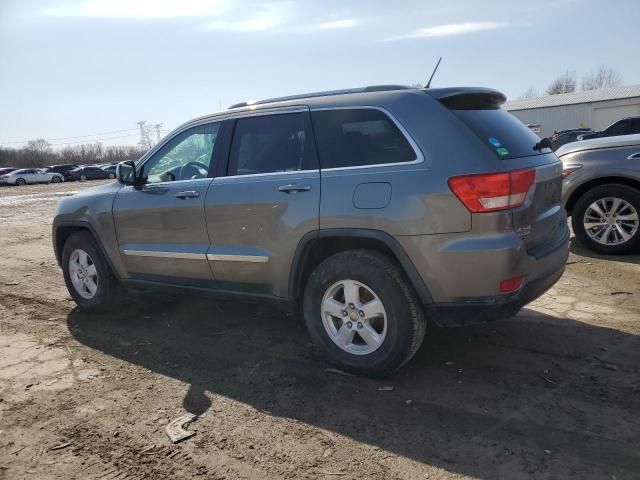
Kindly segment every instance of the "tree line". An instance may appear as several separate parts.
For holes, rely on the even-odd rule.
[[[87,144],[71,146],[55,151],[45,139],[36,139],[28,142],[23,148],[10,148],[0,147],[0,167],[12,167],[19,168],[42,167],[59,164],[77,164],[116,163],[127,160],[137,160],[145,151],[138,146],[104,146],[100,144]]]
[[[616,87],[621,85],[623,81],[622,76],[618,71],[611,67],[601,65],[595,70],[587,73],[582,76],[580,85],[581,90],[585,91]],[[543,94],[550,95],[575,92],[578,86],[578,79],[575,71],[568,70],[557,76],[548,86]],[[534,86],[530,86],[525,92],[519,96],[519,99],[531,98],[541,96],[539,92]]]

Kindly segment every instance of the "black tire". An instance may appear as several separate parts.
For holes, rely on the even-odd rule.
[[[60,177],[56,176],[53,176],[51,180],[51,183],[59,183],[61,181]]]
[[[616,245],[604,245],[590,238],[583,225],[583,220],[585,213],[591,204],[600,199],[611,197],[619,198],[629,203],[635,208],[636,212],[640,214],[640,190],[626,185],[614,184],[607,184],[593,188],[582,195],[575,204],[572,210],[572,227],[578,241],[587,248],[595,252],[603,254],[619,254],[637,251],[640,247],[640,229],[637,230],[630,239],[623,243]]]
[[[409,361],[421,346],[426,330],[426,320],[424,310],[412,286],[397,263],[386,256],[375,251],[365,250],[352,250],[335,254],[325,260],[312,272],[305,289],[303,301],[303,309],[306,325],[313,339],[324,348],[332,362],[343,370],[358,374],[377,376],[388,375]],[[387,314],[387,330],[386,335],[378,349],[368,354],[360,355],[347,352],[333,342],[323,325],[322,312],[322,300],[328,288],[337,282],[347,279],[353,280],[364,284],[377,294],[382,303]]]
[[[80,180],[83,181],[87,181],[88,179],[86,175],[83,174],[80,176]]]
[[[17,178],[15,182],[15,185],[20,186],[22,186],[26,184],[26,180],[23,178]]]
[[[109,179],[114,179],[115,177],[116,176],[112,173],[109,173],[108,176]]]
[[[86,231],[73,233],[65,242],[62,254],[62,266],[65,283],[71,296],[82,311],[91,312],[104,312],[116,308],[121,305],[124,298],[124,289],[115,276],[100,249],[97,245],[92,235]],[[95,266],[98,277],[98,287],[94,296],[89,299],[82,297],[74,286],[70,275],[70,261],[72,253],[78,249],[84,250],[89,256]]]

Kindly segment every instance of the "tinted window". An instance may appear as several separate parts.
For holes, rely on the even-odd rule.
[[[533,148],[541,141],[539,137],[524,124],[514,116],[506,111],[499,108],[493,109],[471,110],[449,110],[472,130],[488,148],[490,148],[500,159],[507,159],[547,153],[552,150],[546,148],[539,150]]]
[[[309,169],[311,150],[307,147],[308,139],[305,133],[305,116],[301,113],[269,115],[239,119],[236,123],[231,148],[229,164],[229,175],[242,175],[264,173],[285,172]]]
[[[616,122],[605,129],[606,135],[620,135],[627,134],[629,129],[629,120],[621,120]]]
[[[373,109],[339,109],[312,112],[313,125],[322,169],[406,162],[416,160],[417,155],[402,133],[389,117],[381,111]]]
[[[632,134],[640,133],[640,117],[636,118],[634,118],[630,120],[630,124],[631,124],[629,133],[634,133]]]
[[[195,127],[179,134],[162,147],[145,165],[145,174],[149,183],[165,182],[206,178],[212,164],[214,148],[220,127],[220,123],[216,123]]]

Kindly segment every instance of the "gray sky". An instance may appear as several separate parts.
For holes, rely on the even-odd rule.
[[[42,137],[55,144],[102,140],[105,144],[136,144],[136,120],[163,123],[165,132],[194,116],[223,109],[235,102],[304,92],[387,83],[425,83],[438,56],[445,57],[433,86],[471,85],[496,87],[513,99],[532,85],[542,92],[556,75],[570,69],[580,76],[603,63],[620,71],[626,84],[640,84],[640,3],[636,0],[511,0],[326,1],[134,0],[0,0],[0,145],[20,147],[20,141]]]

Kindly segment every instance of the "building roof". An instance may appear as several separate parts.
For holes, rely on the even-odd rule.
[[[640,97],[640,85],[633,85],[608,89],[585,91],[581,91],[563,94],[549,95],[542,97],[530,98],[510,101],[504,104],[504,108],[509,111],[532,109],[551,107],[565,105],[579,104],[612,100]]]

